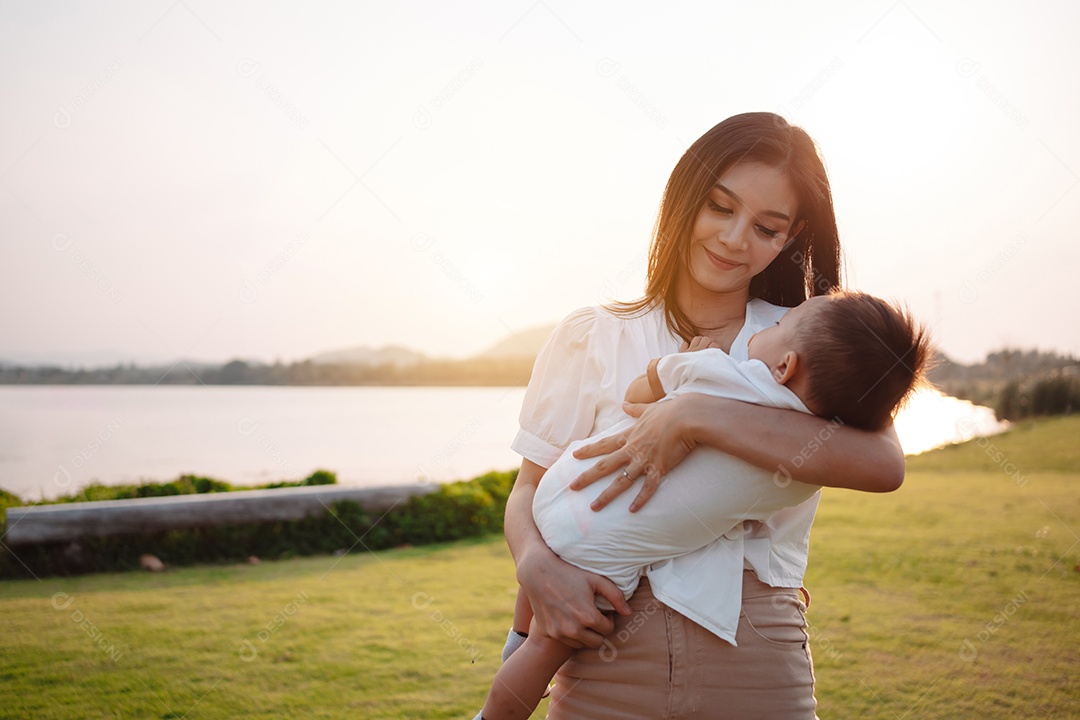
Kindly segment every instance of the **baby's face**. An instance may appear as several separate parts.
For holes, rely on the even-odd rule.
[[[830,301],[829,296],[818,296],[807,300],[798,306],[788,311],[776,325],[763,329],[751,337],[748,346],[748,358],[760,360],[772,370],[778,366],[786,353],[790,351],[798,351],[796,344],[796,336],[799,326],[821,310],[825,303]]]

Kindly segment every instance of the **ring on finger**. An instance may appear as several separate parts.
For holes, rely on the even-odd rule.
[[[634,480],[628,473],[626,468],[625,467],[622,471],[622,476],[626,478],[627,481],[633,482]]]

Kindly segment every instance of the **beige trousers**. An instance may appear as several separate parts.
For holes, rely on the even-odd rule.
[[[548,714],[548,720],[680,720],[684,718],[815,720],[814,676],[805,623],[803,596],[798,589],[772,588],[759,581],[753,571],[744,572],[742,610],[734,647],[655,599],[645,577],[630,600],[631,616],[616,616],[615,630],[599,650],[579,650],[557,675]]]

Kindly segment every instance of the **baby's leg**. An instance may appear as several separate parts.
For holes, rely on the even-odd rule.
[[[524,643],[502,666],[496,675],[482,713],[483,720],[527,720],[539,703],[551,680],[559,669],[573,653],[574,649],[555,640],[531,633]]]

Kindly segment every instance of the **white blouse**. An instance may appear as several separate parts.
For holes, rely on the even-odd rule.
[[[669,330],[662,306],[636,317],[619,316],[601,307],[585,307],[570,314],[554,330],[537,357],[519,419],[521,425],[511,447],[523,457],[547,469],[571,442],[589,437],[627,418],[621,406],[629,383],[644,371],[650,359],[678,352],[681,340]],[[819,492],[800,505],[782,510],[764,522],[747,521],[742,532],[731,533],[699,551],[654,564],[647,570],[654,593],[683,614],[709,628],[715,609],[741,604],[742,568],[750,567],[762,582],[774,587],[801,587],[807,563],[809,534],[820,496]],[[737,360],[746,360],[748,340],[756,332],[776,323],[788,309],[755,298],[748,303],[745,323],[732,345],[730,355]],[[717,488],[722,491],[722,478],[718,478]]]

